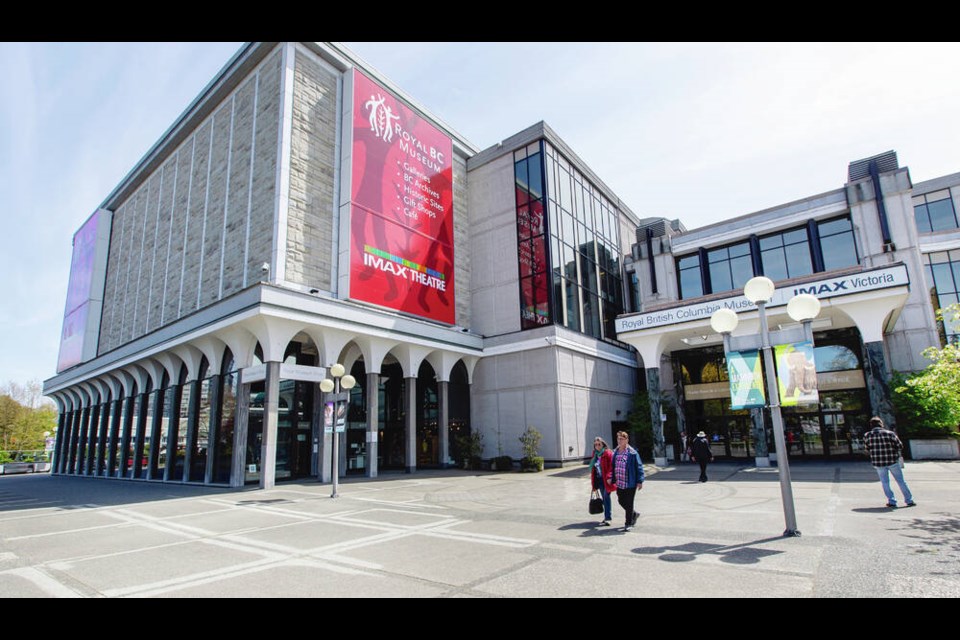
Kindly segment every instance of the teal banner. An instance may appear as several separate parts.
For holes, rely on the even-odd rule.
[[[759,350],[749,350],[736,352],[726,352],[726,357],[730,386],[731,409],[755,408],[765,406],[764,384]]]

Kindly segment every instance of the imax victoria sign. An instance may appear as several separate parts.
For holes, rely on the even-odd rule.
[[[905,265],[899,264],[893,266],[870,270],[838,277],[834,277],[777,288],[767,308],[785,306],[792,297],[806,293],[821,299],[825,299],[875,290],[905,286],[909,285],[909,277]],[[695,304],[621,316],[616,319],[616,330],[618,335],[629,332],[699,320],[708,320],[715,311],[725,308],[738,312],[754,310],[757,306],[742,295],[734,297]]]

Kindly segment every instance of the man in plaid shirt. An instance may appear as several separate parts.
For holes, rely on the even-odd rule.
[[[864,444],[869,454],[871,462],[877,472],[887,499],[887,507],[897,508],[895,495],[890,485],[889,474],[893,474],[902,493],[907,507],[917,506],[904,479],[900,463],[903,447],[902,443],[894,432],[886,429],[882,420],[878,417],[872,417],[869,422],[871,430],[864,434],[863,439]]]

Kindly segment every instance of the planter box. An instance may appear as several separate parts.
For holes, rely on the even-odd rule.
[[[909,439],[909,445],[912,459],[917,460],[927,459],[940,460],[953,460],[960,459],[960,447],[957,440],[953,438],[942,438],[938,439]]]

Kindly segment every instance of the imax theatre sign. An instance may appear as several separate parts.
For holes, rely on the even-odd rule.
[[[831,298],[874,290],[904,286],[910,284],[906,266],[900,265],[865,271],[840,277],[830,278],[778,288],[766,308],[784,306],[795,295],[806,293],[821,299]],[[741,295],[735,297],[696,304],[618,317],[615,322],[617,334],[633,331],[682,323],[696,320],[709,319],[712,313],[724,307],[737,312],[754,310],[757,306]]]

